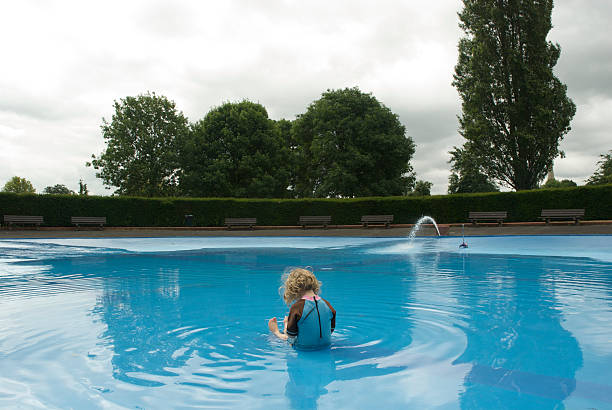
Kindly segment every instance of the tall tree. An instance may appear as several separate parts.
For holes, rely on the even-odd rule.
[[[53,186],[48,186],[44,188],[43,193],[46,194],[66,194],[64,195],[74,194],[74,191],[70,190],[69,188],[62,184],[57,184]]]
[[[114,103],[115,112],[110,123],[103,118],[102,133],[107,145],[105,151],[98,156],[92,155],[93,160],[85,164],[101,171],[95,175],[102,179],[108,190],[112,186],[117,187],[115,193],[121,195],[146,196],[169,196],[177,194],[179,162],[178,148],[188,131],[188,120],[175,108],[175,103],[162,96],[158,96],[154,93],[148,93],[134,97],[129,96]]]
[[[601,160],[597,162],[598,168],[595,172],[587,181],[587,185],[612,184],[612,150],[607,153],[600,155]]]
[[[210,111],[202,120],[192,125],[190,136],[183,148],[184,171],[181,177],[181,191],[188,196],[227,197],[287,197],[289,192],[290,177],[288,156],[289,150],[281,135],[280,130],[268,116],[266,109],[259,104],[247,100],[237,103],[226,103]]]
[[[518,190],[537,188],[555,158],[560,155],[559,142],[570,129],[570,122],[575,113],[575,104],[566,96],[566,86],[552,73],[560,54],[560,46],[545,40],[551,28],[552,0],[463,0],[464,8],[460,14],[460,25],[466,36],[459,41],[459,58],[455,70],[453,85],[457,88],[462,99],[462,114],[460,118],[460,132],[467,141],[463,149],[478,159],[487,175],[497,181]]]
[[[35,193],[35,189],[30,181],[24,178],[19,177],[14,175],[4,186],[2,192],[17,193]]]
[[[449,177],[448,194],[463,193],[488,192],[498,191],[496,184],[486,175],[482,165],[478,158],[474,157],[471,153],[460,148],[455,147],[451,152],[451,174]]]
[[[355,197],[379,195],[404,195],[413,190],[415,180],[410,162],[415,150],[415,146],[411,138],[405,135],[405,128],[400,122],[397,115],[370,94],[363,93],[357,87],[337,90],[328,90],[308,107],[307,111],[295,120],[293,131],[299,147],[297,154],[296,181],[296,194],[302,197]]]

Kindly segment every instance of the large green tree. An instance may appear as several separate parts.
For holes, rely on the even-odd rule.
[[[4,186],[2,192],[17,193],[35,193],[35,189],[30,181],[24,178],[17,176],[13,176]]]
[[[357,197],[379,195],[405,195],[414,188],[415,179],[410,162],[415,150],[415,146],[411,138],[406,135],[405,127],[401,124],[396,114],[370,94],[363,93],[357,87],[326,91],[321,98],[311,103],[306,112],[298,117],[294,123],[293,134],[298,144],[295,191],[299,197]]]
[[[587,181],[587,185],[612,184],[612,150],[607,153],[600,155],[601,160],[597,162],[598,168],[595,172]]]
[[[107,148],[98,156],[92,155],[93,160],[87,164],[100,171],[95,175],[102,180],[107,188],[117,187],[115,193],[121,195],[144,196],[170,196],[178,194],[179,147],[188,132],[188,121],[176,108],[174,102],[152,92],[134,97],[129,96],[113,103],[115,111],[110,122],[104,119],[101,127]]]
[[[551,27],[552,0],[463,0],[464,7],[460,14],[460,26],[466,34],[459,42],[459,56],[453,83],[462,98],[462,114],[460,118],[460,133],[467,141],[462,148],[476,157],[489,177],[516,190],[537,188],[538,184],[545,176],[554,159],[560,155],[559,142],[570,129],[570,122],[575,113],[575,104],[566,96],[566,86],[552,73],[560,54],[560,46],[546,40]]]
[[[498,191],[496,184],[486,175],[480,160],[470,153],[455,146],[451,153],[451,174],[449,177],[448,194],[463,193],[488,192]]]
[[[190,196],[223,197],[288,197],[290,178],[289,148],[281,135],[281,129],[269,118],[266,110],[262,105],[247,100],[237,103],[229,102],[211,110],[203,119],[192,125],[190,135],[184,147],[182,157],[184,168],[181,178],[181,189],[184,194]]]

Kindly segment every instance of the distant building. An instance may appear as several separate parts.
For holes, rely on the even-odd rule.
[[[554,172],[552,164],[551,167],[550,167],[547,175],[547,179],[546,182],[553,181],[555,180]]]

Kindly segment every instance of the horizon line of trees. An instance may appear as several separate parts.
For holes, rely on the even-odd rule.
[[[594,172],[585,182],[586,186],[612,184],[612,149],[606,153],[600,155],[600,159],[596,164],[597,168]],[[36,191],[31,182],[25,178],[15,176],[6,182],[3,188],[0,192],[26,194],[34,194]],[[71,190],[63,184],[59,184],[45,187],[42,194],[50,194],[79,195],[84,196],[89,195],[89,191],[86,185],[81,178],[79,181],[79,193]],[[573,181],[568,179],[558,180],[553,177],[538,187],[543,189],[552,188],[561,188],[574,187],[579,186]],[[418,195],[429,195],[428,191],[431,189],[431,183],[424,181],[417,181],[415,185],[415,191],[419,191]],[[496,186],[492,189],[484,190],[491,185],[482,185],[486,188],[476,189],[468,192],[491,192],[500,191]],[[475,179],[472,186],[477,188],[479,184],[486,184],[481,180]],[[423,187],[419,187],[420,184],[426,185]],[[467,192],[453,192],[456,193],[469,193]],[[452,189],[449,185],[449,191]]]
[[[283,119],[276,121],[269,118],[265,107],[252,101],[228,102],[213,108],[200,120],[190,123],[172,100],[149,92],[134,97],[129,96],[114,102],[115,111],[110,121],[104,119],[101,128],[107,149],[85,164],[97,170],[96,176],[102,179],[106,188],[116,187],[114,194],[144,196],[234,197],[241,198],[347,198],[369,196],[429,195],[432,184],[427,181],[418,181],[410,163],[416,147],[396,114],[370,94],[364,93],[355,87],[326,91],[293,121]]]
[[[594,172],[585,182],[585,186],[612,184],[612,149],[604,154],[600,154],[600,160],[596,163],[597,168]],[[26,194],[34,194],[36,191],[32,184],[28,179],[17,176],[13,176],[10,180],[6,182],[3,188],[0,192]],[[71,190],[63,184],[57,184],[53,186],[44,187],[43,194],[52,194],[77,195],[86,196],[90,194],[86,184],[79,180],[79,193]],[[554,178],[550,178],[543,184],[538,187],[542,189],[575,187],[579,186],[575,182],[569,179],[558,180]],[[420,190],[424,193],[431,188],[430,182],[424,181],[417,181],[415,185],[415,191]],[[500,190],[496,188],[491,190],[474,190],[469,192],[495,192]],[[422,188],[419,188],[419,184],[423,184],[428,185]],[[469,193],[467,192],[454,192],[457,193]],[[428,195],[426,192],[421,195]]]
[[[34,194],[36,191],[31,181],[25,178],[17,176],[13,176],[10,180],[6,182],[3,188],[0,192],[27,194]],[[78,193],[70,189],[65,184],[57,184],[45,187],[42,193],[47,194],[79,195],[84,196],[90,195],[86,184],[81,178],[79,181],[79,191]]]

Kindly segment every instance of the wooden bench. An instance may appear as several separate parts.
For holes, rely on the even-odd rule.
[[[369,224],[384,224],[385,228],[389,228],[390,224],[393,220],[394,216],[392,215],[365,215],[361,217],[361,222],[363,227],[367,228]]]
[[[106,217],[82,217],[75,216],[71,217],[71,224],[77,225],[76,226],[77,231],[81,225],[98,225],[100,230],[104,229],[103,228],[103,225],[106,224]]]
[[[585,209],[542,209],[541,214],[539,218],[545,220],[547,225],[549,224],[551,219],[566,220],[574,220],[574,224],[579,224],[582,217],[584,217]]]
[[[322,225],[324,229],[328,229],[327,228],[331,221],[331,216],[299,216],[299,225],[301,225],[303,229],[306,229],[306,225]]]
[[[9,229],[16,224],[31,224],[36,226],[37,230],[43,222],[44,224],[43,216],[34,216],[12,215],[4,215],[4,223],[8,224]]]
[[[229,230],[230,230],[232,226],[243,227],[248,227],[252,230],[254,226],[258,223],[256,218],[225,218],[225,222],[224,222],[228,229]]]
[[[503,220],[507,218],[507,211],[494,211],[490,212],[469,212],[468,219],[475,225],[477,225],[477,221],[496,221],[500,226],[503,224]]]

